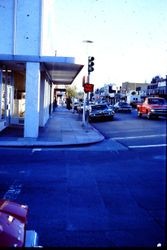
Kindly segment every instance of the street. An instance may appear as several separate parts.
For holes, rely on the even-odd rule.
[[[1,198],[10,199],[23,204],[28,204],[29,210],[27,228],[36,230],[39,235],[39,243],[44,247],[137,247],[156,247],[158,244],[165,245],[165,215],[166,158],[165,136],[166,126],[166,119],[153,120],[141,119],[137,118],[134,110],[133,114],[116,114],[114,120],[109,122],[98,122],[91,124],[107,137],[104,141],[94,145],[79,147],[19,149],[10,148],[6,149],[0,148],[0,194]],[[124,146],[126,150],[120,151],[111,151],[110,146],[113,139]]]
[[[111,122],[98,122],[92,124],[95,128],[101,132],[105,137],[105,138],[109,139],[111,138],[119,142],[124,145],[128,146],[129,148],[134,147],[132,148],[147,147],[154,147],[165,146],[166,142],[166,118],[162,117],[158,119],[156,119],[148,120],[146,117],[140,118],[137,117],[137,110],[133,109],[131,114],[127,113],[116,113],[113,121]]]

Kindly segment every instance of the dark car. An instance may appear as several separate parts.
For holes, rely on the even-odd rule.
[[[120,101],[121,102],[117,102],[113,107],[115,112],[129,112],[129,114],[132,110],[132,106],[126,102]]]
[[[95,104],[90,106],[89,113],[89,121],[102,120],[102,119],[105,120],[112,120],[114,116],[114,112],[115,113],[113,109],[111,108],[106,104],[102,104],[104,103],[100,104]]]

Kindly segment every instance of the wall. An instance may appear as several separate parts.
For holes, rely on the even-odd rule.
[[[6,0],[0,0],[0,25],[5,24],[0,30],[0,41],[6,41],[0,44],[0,54],[4,54],[27,55],[40,55],[41,31],[41,8],[42,0]]]
[[[56,17],[54,11],[54,6],[56,3],[56,1],[54,0],[44,0],[42,3],[42,10],[43,8],[42,17],[42,32],[41,37],[42,35],[41,42],[41,55],[46,56],[55,56],[56,51],[55,44],[56,25]]]
[[[0,42],[0,54],[13,54],[13,39],[14,33],[13,34],[14,25],[14,21],[13,23],[14,17],[14,11],[13,13],[14,7],[14,1],[12,0],[0,0]]]

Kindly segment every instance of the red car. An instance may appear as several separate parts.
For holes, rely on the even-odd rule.
[[[0,247],[37,247],[38,245],[38,240],[37,233],[33,230],[26,230],[27,219],[28,207],[27,205],[23,205],[16,203],[12,201],[2,199],[1,201],[0,199]]]
[[[147,116],[148,119],[151,119],[153,117],[166,116],[167,118],[167,104],[165,98],[157,97],[146,97],[143,103],[137,105],[137,109],[138,117],[141,117],[143,115]]]

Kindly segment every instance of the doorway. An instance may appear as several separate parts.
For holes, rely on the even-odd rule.
[[[12,71],[10,70],[5,69],[0,71],[0,124],[1,122],[0,130],[1,130],[9,125],[11,121],[11,117],[13,105],[12,106],[13,94],[13,78]]]

